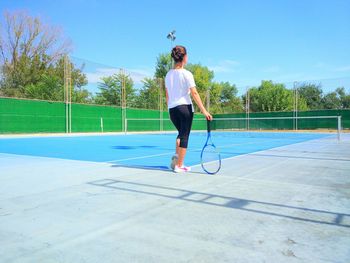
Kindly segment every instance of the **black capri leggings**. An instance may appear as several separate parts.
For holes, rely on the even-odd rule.
[[[178,134],[177,139],[180,139],[180,147],[185,148],[187,148],[188,144],[189,134],[190,134],[193,118],[193,116],[192,105],[179,105],[169,110],[170,116],[171,121],[172,121],[178,131]]]

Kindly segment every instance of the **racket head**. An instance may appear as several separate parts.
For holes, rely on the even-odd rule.
[[[201,164],[202,168],[207,174],[211,174],[212,175],[217,173],[221,168],[221,157],[219,152],[215,146],[214,144],[210,143],[204,146],[201,152]]]

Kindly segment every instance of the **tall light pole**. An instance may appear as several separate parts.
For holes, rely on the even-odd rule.
[[[176,39],[175,32],[177,31],[174,30],[170,32],[167,36],[168,40],[169,38],[171,42],[171,50],[173,48],[175,39]]]
[[[175,33],[177,31],[173,30],[169,33],[168,32],[167,39],[168,39],[171,41],[170,44],[171,42],[170,55],[174,46],[174,42],[176,38]],[[174,64],[173,60],[170,61],[172,61],[171,63],[172,67],[174,66],[173,62]]]

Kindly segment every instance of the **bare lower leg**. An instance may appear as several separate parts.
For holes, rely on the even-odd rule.
[[[177,165],[180,167],[182,167],[184,162],[184,159],[186,154],[187,148],[178,147],[177,149],[178,151],[178,160]]]
[[[184,160],[186,154],[186,150],[188,149],[180,147],[180,139],[177,139],[176,142],[176,153],[178,157],[177,165],[180,167],[183,166]]]
[[[180,139],[176,139],[176,154],[179,155]]]

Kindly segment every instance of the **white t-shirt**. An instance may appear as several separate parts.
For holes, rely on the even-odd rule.
[[[192,105],[190,94],[190,88],[196,87],[195,83],[194,78],[191,72],[185,69],[171,69],[167,74],[165,79],[165,83],[168,94],[168,109],[173,108],[180,105]],[[192,108],[193,110],[193,105]]]

